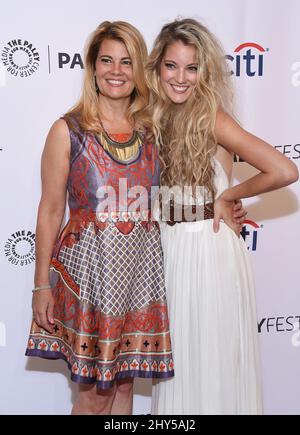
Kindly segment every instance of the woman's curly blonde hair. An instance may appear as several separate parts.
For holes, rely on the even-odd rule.
[[[156,39],[146,67],[146,74],[148,85],[152,93],[150,106],[153,116],[153,122],[156,139],[159,146],[162,165],[161,184],[171,187],[177,185],[184,186],[192,186],[194,193],[197,186],[205,186],[214,201],[215,189],[213,180],[214,174],[212,160],[217,148],[217,140],[214,132],[217,113],[219,109],[230,111],[232,96],[229,71],[226,62],[224,53],[218,41],[206,27],[193,19],[182,19],[169,23],[164,26]],[[163,90],[160,80],[160,67],[167,47],[176,41],[180,41],[187,45],[191,45],[195,47],[197,55],[198,69],[197,83],[193,93],[185,103],[181,104],[172,103]]]

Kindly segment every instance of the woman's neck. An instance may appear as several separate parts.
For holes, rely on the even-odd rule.
[[[116,100],[108,99],[101,97],[99,104],[99,115],[100,121],[104,129],[105,130],[110,133],[131,133],[134,127],[128,119],[128,110],[130,99]]]
[[[109,99],[103,96],[101,96],[99,100],[99,115],[102,121],[102,122],[113,123],[119,123],[124,124],[128,123],[128,110],[130,102],[130,98],[124,99],[112,100],[114,99]]]

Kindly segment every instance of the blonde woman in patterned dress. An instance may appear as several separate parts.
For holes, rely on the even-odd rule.
[[[147,55],[145,43],[137,29],[125,22],[104,22],[94,31],[87,47],[84,86],[81,100],[69,113],[54,123],[48,135],[42,159],[42,195],[39,207],[36,235],[36,258],[35,285],[32,302],[33,318],[26,355],[52,359],[64,359],[68,364],[72,380],[79,383],[77,395],[72,414],[130,414],[132,410],[132,389],[134,377],[153,378],[166,378],[174,376],[168,324],[159,225],[151,219],[151,188],[159,184],[159,171],[156,147],[148,140],[147,127],[151,125],[145,109],[149,101],[143,66]],[[67,193],[70,217],[65,227],[60,231],[65,209]],[[136,201],[140,194],[144,201]]]
[[[262,410],[257,325],[253,279],[247,251],[231,218],[232,205],[237,198],[246,198],[286,186],[298,179],[298,171],[295,165],[271,146],[242,129],[229,114],[228,77],[224,54],[215,38],[209,30],[195,20],[187,19],[173,22],[165,25],[156,39],[148,66],[148,77],[153,96],[153,119],[162,162],[161,184],[173,190],[174,196],[171,206],[171,213],[164,215],[170,202],[163,198],[161,232],[164,255],[166,283],[175,371],[175,377],[169,380],[157,381],[153,391],[152,411],[156,414],[260,414]],[[258,175],[234,187],[230,185],[233,152],[237,154],[260,171]],[[189,217],[195,217],[194,209],[199,212],[194,221],[187,219],[185,212],[189,211]],[[180,219],[174,216],[178,210],[183,212]],[[184,186],[192,189],[183,191]]]

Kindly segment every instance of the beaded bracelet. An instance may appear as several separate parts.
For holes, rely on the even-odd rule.
[[[51,289],[51,286],[49,285],[44,285],[46,286],[34,287],[36,288],[32,289],[32,292],[34,292],[42,290]]]

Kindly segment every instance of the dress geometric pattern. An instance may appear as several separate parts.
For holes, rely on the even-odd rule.
[[[54,309],[54,333],[50,334],[32,322],[26,355],[54,359],[64,359],[68,364],[73,382],[97,383],[97,388],[104,389],[112,387],[116,380],[128,377],[167,378],[174,375],[164,281],[163,260],[159,226],[151,217],[151,188],[159,184],[159,168],[156,148],[143,137],[137,158],[128,164],[115,161],[93,134],[70,128],[71,156],[68,186],[70,218],[55,243],[50,268],[50,277],[55,304]],[[112,212],[98,212],[99,199],[98,188],[104,186],[113,186],[120,207],[119,182],[121,178],[126,179],[128,189],[134,186],[143,186],[148,191],[148,206],[144,209],[123,214],[118,208]]]

